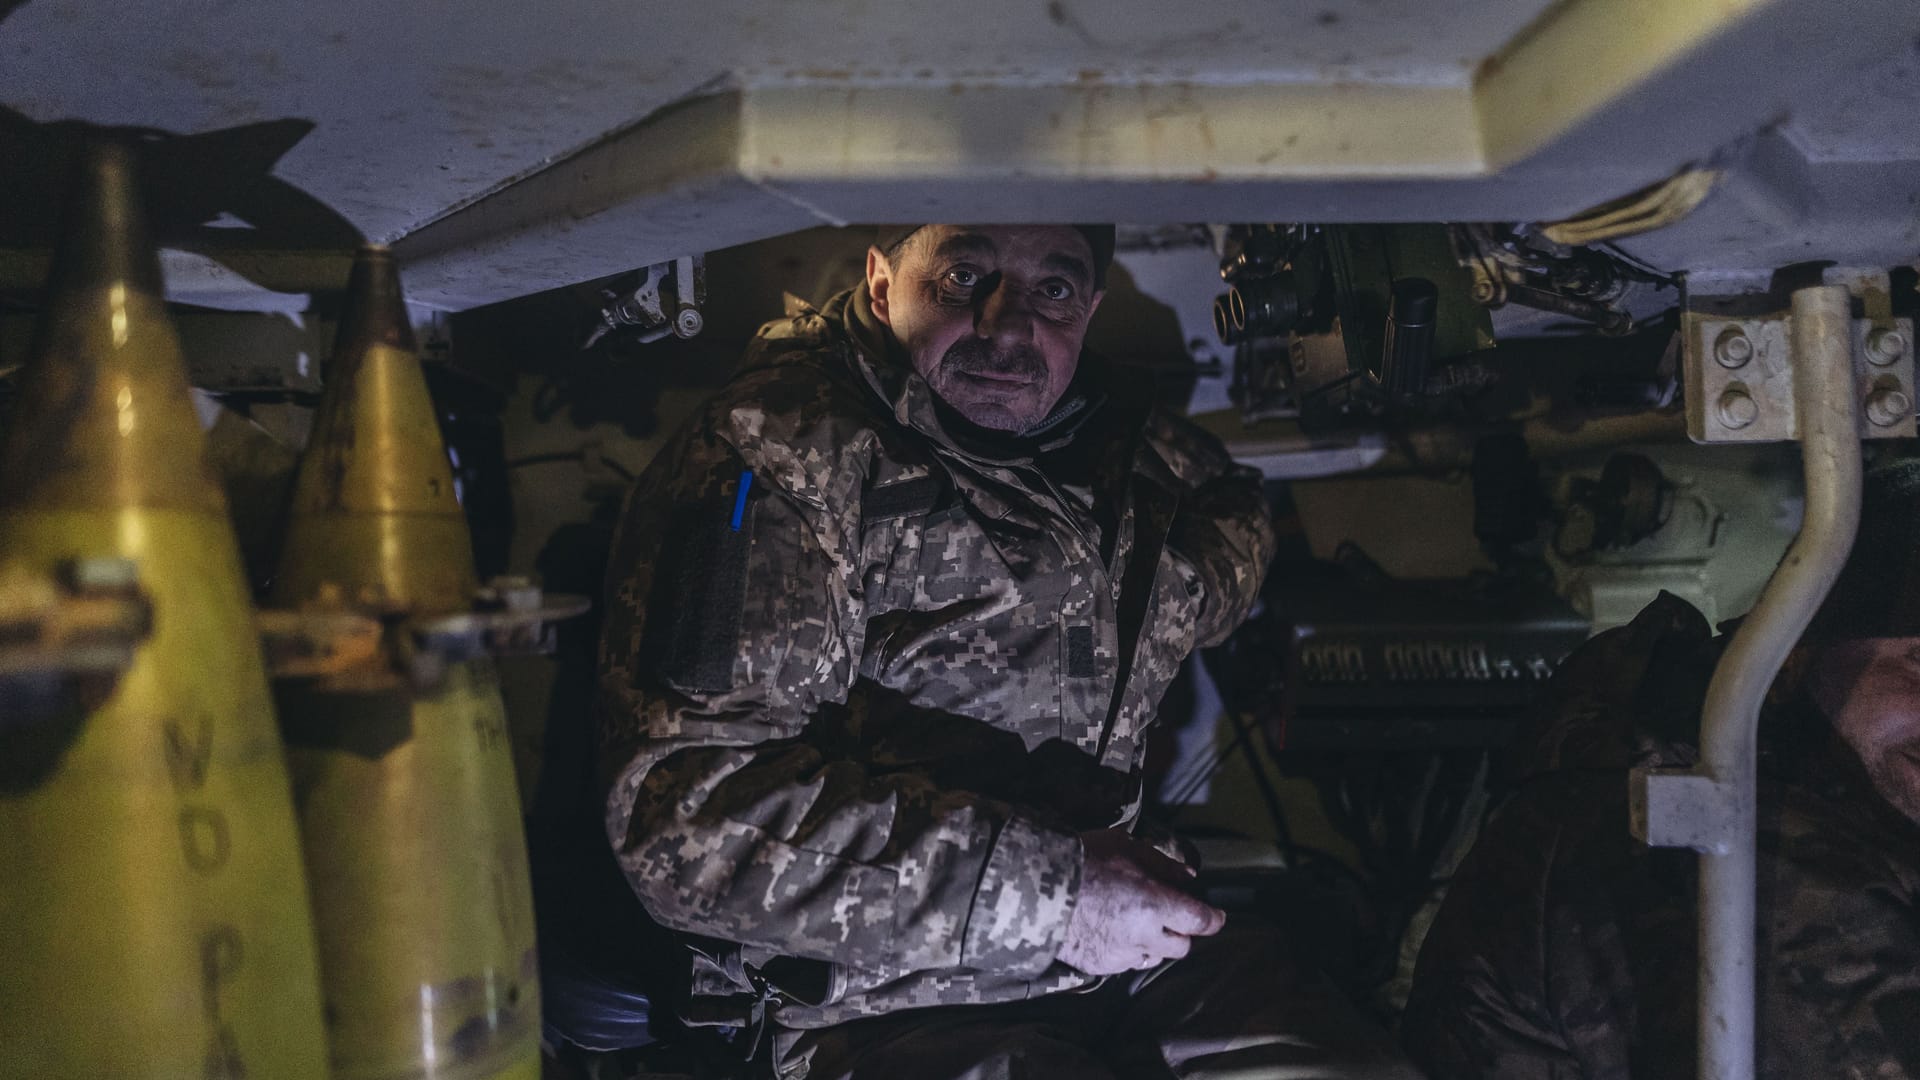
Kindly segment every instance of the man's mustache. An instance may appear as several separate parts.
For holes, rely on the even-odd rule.
[[[946,351],[939,366],[950,372],[1040,381],[1047,375],[1045,361],[1037,349],[1026,345],[1003,349],[983,338],[971,337],[957,342]]]

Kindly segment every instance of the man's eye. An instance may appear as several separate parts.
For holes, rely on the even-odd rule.
[[[945,276],[948,283],[959,288],[971,288],[979,283],[979,274],[970,268],[957,267],[948,271]]]
[[[1073,287],[1064,281],[1056,280],[1049,280],[1040,286],[1041,293],[1050,300],[1063,301],[1073,296],[1074,292]]]

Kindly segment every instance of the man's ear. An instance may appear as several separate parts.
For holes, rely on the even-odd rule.
[[[886,255],[876,246],[870,246],[867,255],[865,275],[870,295],[870,307],[875,317],[881,324],[891,328],[890,311],[890,292],[893,279],[892,269]]]

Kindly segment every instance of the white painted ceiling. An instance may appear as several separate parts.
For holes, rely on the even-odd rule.
[[[352,0],[265,2],[29,0],[0,25],[0,102],[41,122],[73,118],[190,132],[286,117],[313,118],[319,127],[281,161],[278,175],[323,197],[371,238],[389,240],[718,80],[750,85],[964,82],[1380,81],[1462,86],[1474,66],[1550,0],[1387,0],[1354,4],[1260,0],[1078,0],[964,4],[926,0],[823,2],[712,0],[684,5],[596,0],[557,3]]]
[[[968,218],[1154,221],[1532,219],[1573,212],[1717,155],[1740,165],[1768,137],[1808,167],[1920,161],[1913,54],[1920,8],[1907,0],[1066,0],[720,0],[678,5],[600,0],[449,2],[442,0],[152,0],[120,6],[80,0],[0,0],[0,103],[18,124],[131,124],[186,136],[287,119],[313,125],[272,167],[274,176],[322,202],[367,238],[397,243],[417,298],[459,308],[823,222]],[[1897,212],[1883,203],[1920,185],[1882,175],[1861,189],[1874,206],[1812,207],[1854,221]],[[1682,261],[1741,261],[1741,237],[1685,237]],[[1862,226],[1837,256],[1899,253]],[[302,269],[276,264],[245,276],[298,288]],[[1774,177],[1804,203],[1822,202],[1818,181]],[[1768,215],[1728,212],[1722,233]]]

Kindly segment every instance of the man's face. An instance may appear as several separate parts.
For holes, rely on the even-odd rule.
[[[1860,756],[1879,794],[1916,824],[1920,824],[1920,637],[1862,638],[1828,646],[1815,660],[1810,683],[1815,700],[1840,735]]]
[[[1094,288],[1093,253],[1080,231],[1069,226],[979,226],[927,225],[909,237],[891,258],[876,248],[868,251],[867,276],[874,313],[909,354],[913,366],[943,401],[975,425],[1002,431],[1026,432],[1047,416],[1072,379],[1089,321],[1104,293]]]

